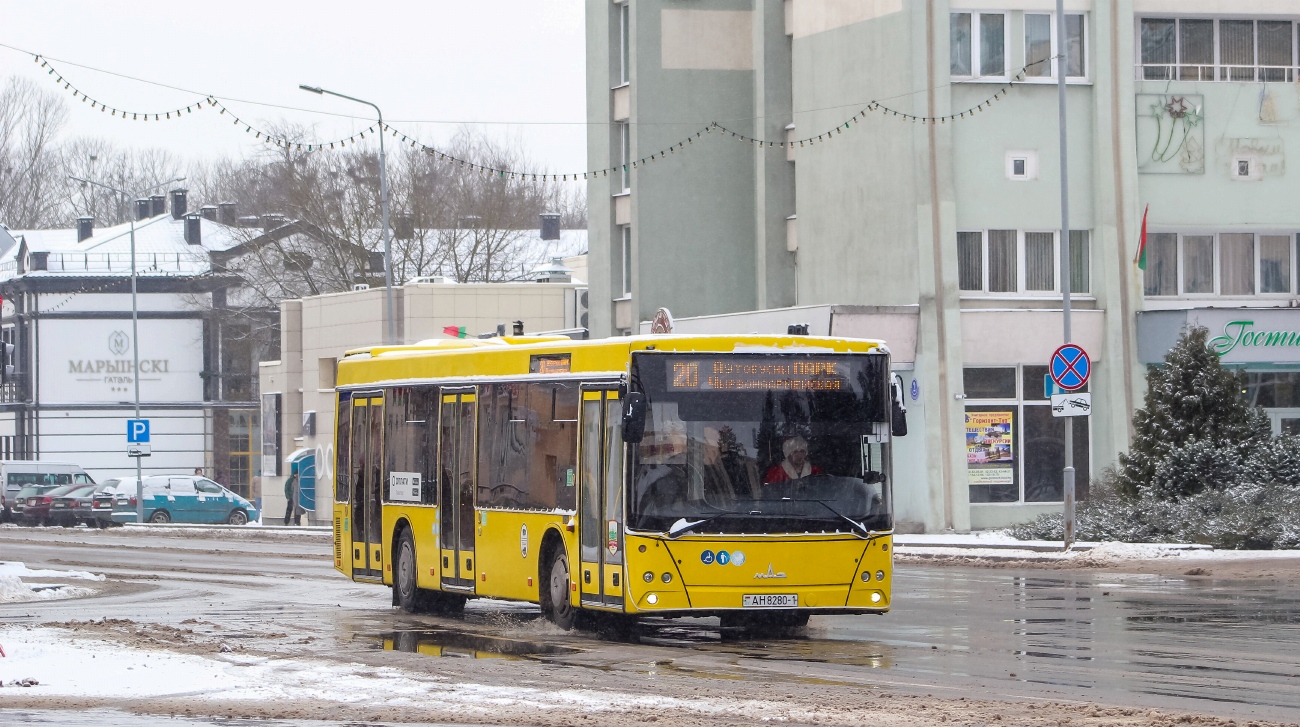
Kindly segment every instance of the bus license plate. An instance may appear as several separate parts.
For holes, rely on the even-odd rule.
[[[742,596],[742,607],[747,608],[787,608],[798,607],[798,594],[772,594],[750,595]]]

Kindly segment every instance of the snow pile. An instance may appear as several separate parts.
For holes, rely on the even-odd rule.
[[[97,581],[104,581],[106,577],[100,574],[95,574],[84,571],[71,571],[44,569],[30,569],[22,562],[10,562],[0,561],[0,576],[8,576],[32,578],[60,578],[79,579]]]
[[[93,589],[81,587],[73,587],[61,585],[53,585],[34,588],[13,575],[0,575],[0,603],[24,602],[28,601],[61,599],[78,597],[91,594]]]

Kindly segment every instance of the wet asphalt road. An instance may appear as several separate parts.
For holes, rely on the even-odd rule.
[[[547,661],[620,672],[782,681],[917,691],[947,697],[1070,700],[1125,706],[1143,706],[1236,717],[1300,722],[1300,591],[1294,584],[1086,572],[906,566],[896,571],[894,612],[884,616],[814,617],[806,638],[763,641],[721,641],[714,620],[649,621],[632,644],[604,642],[592,634],[559,635],[542,628],[523,638],[516,627],[505,640],[494,634],[495,624],[527,622],[537,613],[531,606],[490,602],[474,604],[463,621],[420,619],[429,632],[396,643],[411,649],[418,640],[446,647],[444,653],[473,656],[476,651],[539,654]],[[280,542],[193,539],[80,531],[0,529],[0,560],[22,560],[32,567],[85,568],[130,581],[99,596],[75,601],[0,605],[0,624],[112,617],[172,624],[195,616],[251,631],[267,627],[332,636],[331,655],[379,648],[382,634],[411,631],[412,619],[391,609],[388,589],[349,583],[330,568],[327,539],[312,537]]]

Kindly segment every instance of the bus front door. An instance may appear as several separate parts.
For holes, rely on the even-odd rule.
[[[586,607],[622,610],[624,601],[623,501],[623,444],[621,436],[621,407],[617,390],[584,390],[582,395],[580,456],[581,471],[579,513],[580,567],[577,576],[580,584],[581,604]]]
[[[474,554],[475,534],[474,510],[475,486],[475,396],[473,388],[457,391],[443,388],[440,423],[439,470],[440,474],[439,517],[442,587],[471,593],[475,588]]]
[[[354,576],[382,578],[383,566],[381,493],[382,480],[383,430],[383,399],[378,391],[372,394],[354,395],[352,405],[350,453],[351,479],[350,513]]]

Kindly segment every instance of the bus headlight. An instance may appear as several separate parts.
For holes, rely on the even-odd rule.
[[[671,573],[666,572],[661,575],[662,582],[666,584],[671,582],[673,577]]]
[[[873,592],[870,598],[873,603],[879,603],[882,598],[881,594],[878,592]]]
[[[861,580],[864,582],[869,582],[871,579],[871,574],[868,570],[861,573]]]
[[[877,581],[883,581],[885,575],[883,570],[878,570],[875,575]]]
[[[646,596],[646,602],[651,605],[657,604],[658,599],[657,594],[651,593]]]
[[[653,582],[654,578],[654,574],[650,571],[646,571],[643,575],[643,580],[648,583]]]

